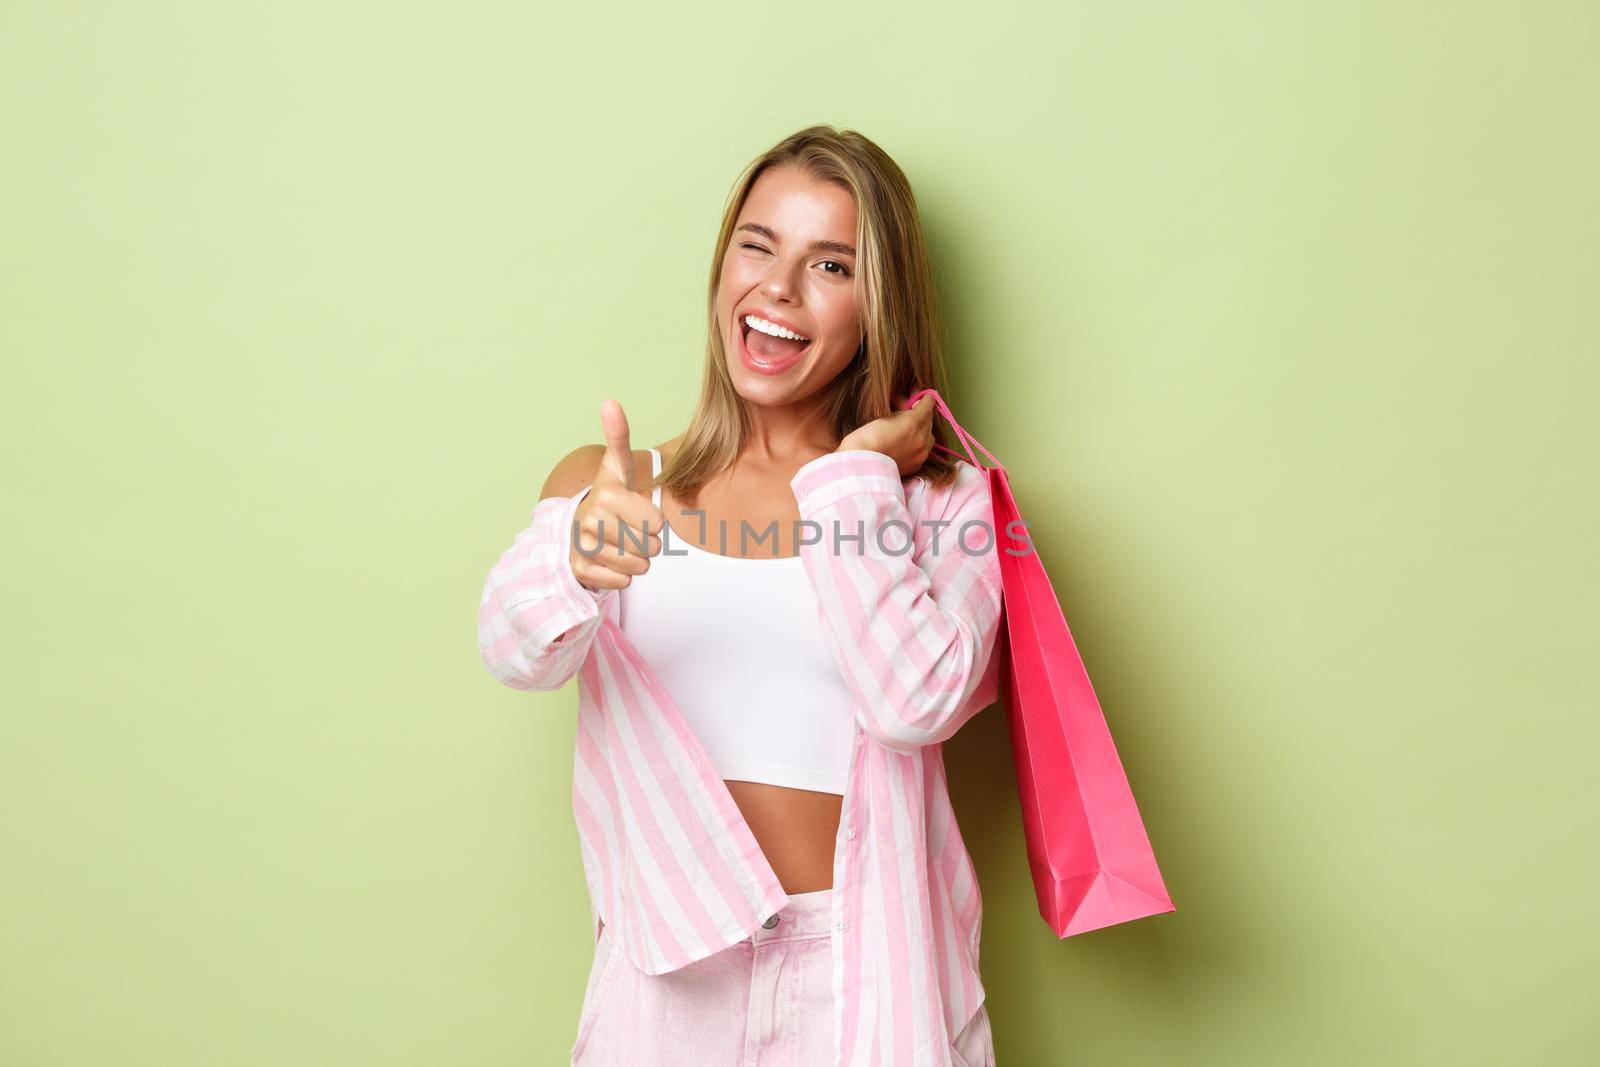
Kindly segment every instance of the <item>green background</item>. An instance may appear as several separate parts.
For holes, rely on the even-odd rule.
[[[1178,911],[1058,942],[1036,915],[1001,709],[986,710],[945,753],[985,900],[983,964],[1001,1064],[1578,1064],[1597,1042],[1595,544],[1598,16],[1593,5],[1381,2],[762,7],[348,3],[118,5],[10,1],[0,12],[0,254],[6,623],[0,751],[0,1059],[7,1067],[564,1064],[588,968],[587,906],[569,801],[575,690],[530,695],[495,685],[475,652],[475,612],[485,572],[522,526],[555,459],[599,435],[600,399],[618,397],[643,448],[683,430],[699,382],[705,278],[720,208],[739,167],[770,143],[814,120],[862,129],[901,162],[920,196],[947,311],[954,411],[1005,463],[1107,711]]]

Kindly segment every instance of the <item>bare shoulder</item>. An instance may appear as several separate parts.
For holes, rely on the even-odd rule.
[[[601,443],[581,445],[561,459],[550,472],[541,491],[540,500],[555,497],[567,498],[576,495],[591,483],[596,476],[605,453],[605,445]],[[652,462],[648,449],[634,449],[633,454],[635,485],[644,484],[651,478]]]
[[[605,451],[604,444],[586,444],[574,449],[559,460],[549,474],[541,491],[540,500],[555,497],[571,497],[593,481]]]

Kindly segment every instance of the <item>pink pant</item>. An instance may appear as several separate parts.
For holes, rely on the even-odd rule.
[[[822,1067],[834,1063],[831,975],[830,890],[793,894],[774,924],[711,956],[660,976],[643,975],[613,944],[609,925],[597,941],[570,1063],[590,1067]],[[985,1004],[956,1041],[951,1058],[956,1067],[994,1067],[992,1036]]]

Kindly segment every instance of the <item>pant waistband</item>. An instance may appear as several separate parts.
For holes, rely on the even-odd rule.
[[[781,939],[785,940],[829,936],[832,908],[833,889],[829,888],[804,893],[788,894],[788,902],[775,914],[776,922],[769,916],[768,925],[759,926],[746,940],[756,944]]]

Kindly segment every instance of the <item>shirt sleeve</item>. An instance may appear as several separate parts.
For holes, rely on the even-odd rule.
[[[887,455],[872,450],[844,450],[821,456],[801,467],[791,481],[801,516],[816,526],[802,529],[800,553],[814,589],[829,646],[857,700],[857,717],[863,729],[878,742],[901,753],[944,741],[998,696],[998,643],[1003,599],[988,477],[980,469],[963,463],[952,487],[930,490],[928,511],[915,526],[897,464]]]
[[[618,589],[589,590],[577,581],[570,558],[573,516],[588,487],[569,498],[548,497],[536,503],[530,522],[488,572],[478,611],[478,644],[480,655],[491,676],[503,684],[519,690],[554,690],[565,684],[580,668],[607,613],[613,610]]]

